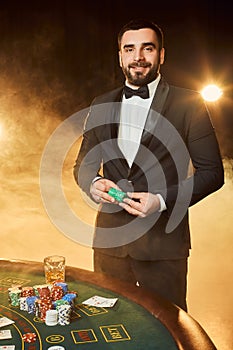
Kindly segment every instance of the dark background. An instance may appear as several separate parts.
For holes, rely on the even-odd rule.
[[[95,96],[116,87],[123,82],[123,76],[118,65],[117,34],[122,25],[131,19],[140,17],[153,20],[163,29],[165,37],[166,60],[161,70],[168,82],[188,88],[199,90],[207,83],[216,82],[223,90],[223,97],[216,103],[208,103],[219,141],[223,157],[233,157],[233,144],[232,135],[233,125],[232,116],[233,98],[232,93],[233,61],[232,38],[232,5],[227,1],[164,1],[89,1],[60,0],[54,1],[33,1],[0,0],[0,120],[4,125],[3,129],[9,142],[3,146],[9,148],[8,154],[12,155],[12,143],[21,155],[20,143],[26,154],[26,149],[34,150],[36,137],[41,138],[46,126],[54,120],[63,120],[79,110],[88,106]]]

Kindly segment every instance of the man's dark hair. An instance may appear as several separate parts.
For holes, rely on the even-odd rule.
[[[137,30],[145,28],[149,28],[153,30],[156,34],[158,41],[159,45],[159,49],[160,51],[163,47],[163,33],[161,29],[158,25],[153,22],[148,20],[138,19],[136,20],[132,20],[123,26],[120,30],[118,34],[118,43],[119,49],[120,49],[122,37],[125,32],[131,30]]]

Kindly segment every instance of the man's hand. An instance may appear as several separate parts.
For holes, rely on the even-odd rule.
[[[135,192],[131,193],[126,193],[129,198],[125,198],[122,203],[118,204],[123,208],[129,213],[133,215],[138,216],[143,218],[151,214],[160,210],[160,202],[159,197],[155,194],[148,193],[144,192]],[[133,200],[136,199],[137,201]]]
[[[112,181],[104,178],[101,178],[97,180],[91,185],[90,192],[94,200],[98,203],[117,203],[114,198],[107,193],[111,187],[118,189],[120,188]]]

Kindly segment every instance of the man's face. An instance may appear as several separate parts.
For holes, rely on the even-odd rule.
[[[119,53],[119,57],[120,65],[124,74],[126,79],[129,83],[138,87],[149,83],[154,80],[157,76],[159,72],[160,66],[164,61],[164,51],[163,47],[159,52],[159,45],[156,34],[152,29],[148,28],[144,28],[137,30],[130,30],[124,33],[122,38],[121,45]]]

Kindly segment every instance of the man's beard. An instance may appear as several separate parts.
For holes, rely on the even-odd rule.
[[[149,63],[145,62],[138,62],[130,64],[126,67],[122,67],[123,72],[126,78],[130,84],[137,86],[142,86],[148,84],[154,80],[155,80],[158,75],[159,68],[159,64],[153,66]],[[131,66],[132,67],[151,67],[151,68],[146,75],[145,75],[140,72],[134,72],[133,76],[130,71]]]

